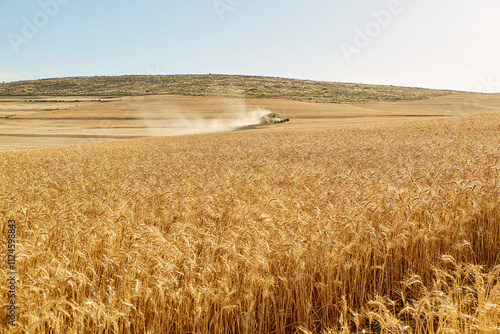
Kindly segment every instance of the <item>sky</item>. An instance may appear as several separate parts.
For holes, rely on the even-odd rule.
[[[59,77],[107,75],[160,74],[228,74],[269,76],[339,82],[350,82],[472,91],[489,93],[500,92],[500,44],[497,37],[500,32],[500,0],[323,0],[296,1],[284,0],[62,0],[0,0],[0,82]]]

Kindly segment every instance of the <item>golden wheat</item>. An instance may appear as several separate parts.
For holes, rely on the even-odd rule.
[[[312,127],[306,131],[268,130],[137,140],[64,147],[1,152],[0,215],[2,219],[2,254],[6,253],[7,219],[18,220],[18,323],[15,329],[6,324],[5,301],[0,316],[3,332],[54,333],[320,333],[498,333],[500,329],[500,185],[499,116],[492,114],[442,119],[402,121],[383,125],[336,128]],[[6,296],[7,284],[0,284],[1,295]]]

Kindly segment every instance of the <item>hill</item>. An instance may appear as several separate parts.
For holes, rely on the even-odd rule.
[[[337,103],[353,102],[396,101],[403,101],[420,100],[457,93],[452,91],[404,87],[314,81],[271,77],[218,75],[128,75],[121,76],[72,77],[13,82],[0,84],[0,96],[35,96],[39,95],[50,96],[125,96],[166,94],[196,96],[216,96],[246,98],[274,98],[314,102]]]

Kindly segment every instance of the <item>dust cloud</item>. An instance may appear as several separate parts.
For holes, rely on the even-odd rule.
[[[239,130],[240,129],[251,128],[260,124],[261,117],[272,112],[266,108],[245,107],[245,99],[221,99],[217,105],[205,106],[204,105],[196,106],[177,105],[170,103],[163,105],[148,105],[148,103],[137,105],[133,108],[139,112],[142,122],[142,126],[145,130],[146,134],[152,136],[168,136],[194,134],[222,132]]]

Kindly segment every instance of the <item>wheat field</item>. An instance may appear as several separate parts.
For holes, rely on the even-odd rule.
[[[32,333],[500,333],[500,113],[484,108],[477,112],[446,117],[396,117],[378,120],[307,119],[254,130],[171,137],[146,138],[79,145],[1,151],[0,214],[2,230],[1,253],[7,254],[7,219],[17,219],[18,322],[15,329],[7,324],[6,299],[0,313],[1,332]],[[8,284],[0,284],[0,295],[6,296]]]

